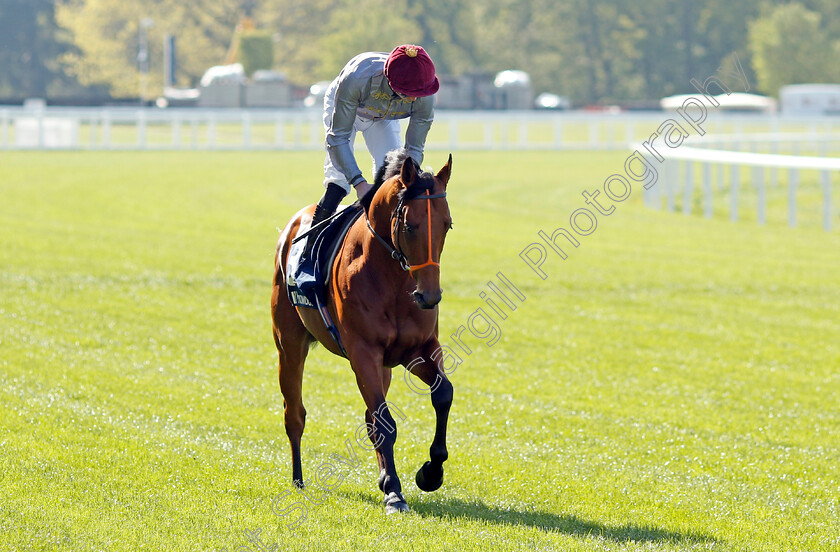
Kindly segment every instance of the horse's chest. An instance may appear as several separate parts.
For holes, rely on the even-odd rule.
[[[395,316],[391,318],[389,326],[391,327],[387,341],[386,351],[392,351],[398,355],[405,351],[419,348],[434,336],[436,316],[432,313],[420,313],[422,316]]]

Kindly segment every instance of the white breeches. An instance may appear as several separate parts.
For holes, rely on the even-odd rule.
[[[398,120],[375,120],[363,119],[356,116],[350,138],[350,145],[353,149],[357,132],[361,130],[365,143],[373,161],[373,167],[369,182],[373,184],[373,178],[379,168],[384,162],[387,153],[401,147],[400,136],[400,124]],[[324,186],[331,182],[338,184],[349,194],[350,186],[345,175],[334,166],[327,149],[324,165]],[[328,121],[332,119],[332,106],[325,103],[325,109],[324,120],[326,129]]]

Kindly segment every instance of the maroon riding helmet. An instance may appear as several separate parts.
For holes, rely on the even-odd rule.
[[[422,47],[413,45],[402,45],[397,47],[389,54],[384,67],[384,73],[392,89],[399,94],[412,97],[425,97],[436,93],[439,88],[439,81],[435,74],[435,67],[430,57]]]

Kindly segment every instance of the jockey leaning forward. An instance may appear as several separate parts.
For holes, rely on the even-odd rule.
[[[433,62],[421,46],[401,45],[388,54],[379,52],[362,53],[351,59],[327,89],[324,101],[324,123],[326,131],[326,157],[324,165],[324,194],[318,203],[313,218],[312,227],[332,215],[343,198],[350,193],[350,186],[355,187],[358,198],[362,198],[371,188],[356,163],[353,148],[357,130],[361,131],[374,162],[373,175],[383,163],[387,153],[400,147],[400,127],[398,119],[409,118],[404,145],[407,152],[418,164],[422,164],[425,141],[433,119],[434,95],[440,87]]]

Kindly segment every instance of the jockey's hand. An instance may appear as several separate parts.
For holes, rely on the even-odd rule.
[[[361,199],[370,191],[372,187],[366,180],[363,180],[355,186],[355,188],[357,195],[357,199]]]

